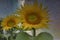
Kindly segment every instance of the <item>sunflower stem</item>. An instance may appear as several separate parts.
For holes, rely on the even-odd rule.
[[[33,27],[33,37],[35,37],[36,33],[36,31]]]
[[[5,38],[8,40],[8,37]]]

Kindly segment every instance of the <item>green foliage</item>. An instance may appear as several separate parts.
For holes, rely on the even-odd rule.
[[[3,37],[3,34],[0,33],[0,38]]]
[[[30,38],[30,34],[29,36],[28,34],[24,32],[21,32],[17,35],[16,40],[31,40]]]
[[[17,35],[16,40],[53,40],[53,36],[50,34],[46,32],[43,32],[41,33],[37,36],[36,37],[32,36],[32,37],[26,33],[25,32],[21,32]]]
[[[43,32],[39,34],[34,40],[53,40],[53,36],[50,34],[46,32]]]

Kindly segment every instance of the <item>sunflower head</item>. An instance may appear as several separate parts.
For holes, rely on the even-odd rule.
[[[14,27],[16,27],[16,26],[19,22],[19,21],[18,17],[17,17],[13,15],[11,16],[7,16],[7,17],[3,19],[2,23],[3,29],[8,30]]]
[[[47,8],[43,8],[42,3],[41,3],[39,7],[37,0],[34,0],[36,1],[32,4],[34,5],[31,5],[25,4],[23,8],[19,11],[18,10],[18,14],[20,14],[20,20],[22,23],[23,27],[21,28],[25,29],[29,29],[36,28],[34,29],[41,28],[47,28],[47,24],[49,21],[48,17],[48,13]]]

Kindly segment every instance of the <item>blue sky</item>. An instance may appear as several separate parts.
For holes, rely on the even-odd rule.
[[[15,11],[18,6],[18,0],[0,0],[0,17],[2,17],[10,14],[10,13]],[[55,17],[57,16],[55,15],[60,15],[60,0],[39,0],[39,4],[41,2],[45,5],[43,6],[48,6],[49,10],[50,10],[50,14],[51,14]]]
[[[0,19],[2,17],[6,17],[4,16],[11,14],[11,12],[13,12],[17,7],[18,1],[16,0],[0,0]]]
[[[50,18],[51,19],[54,21],[51,23],[53,25],[49,27],[51,27],[51,32],[56,34],[54,35],[58,38],[60,38],[60,30],[59,32],[60,28],[60,0],[40,0],[38,1],[39,3],[42,2],[44,6],[48,6],[48,7]],[[7,16],[8,15],[13,13],[11,12],[14,12],[18,7],[18,3],[19,5],[18,0],[0,0],[0,18],[3,17]]]

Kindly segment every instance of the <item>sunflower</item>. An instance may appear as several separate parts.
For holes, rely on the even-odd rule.
[[[22,23],[23,27],[21,28],[26,29],[30,29],[35,28],[33,29],[43,28],[47,28],[48,27],[47,23],[49,22],[48,16],[48,12],[47,8],[43,8],[42,3],[41,3],[39,7],[37,0],[34,0],[36,1],[32,4],[34,5],[25,4],[23,8],[19,11],[18,10],[18,14],[20,14],[20,20]]]
[[[7,16],[7,17],[3,19],[2,23],[3,29],[8,30],[14,27],[16,27],[16,26],[19,22],[19,21],[18,17],[17,17],[13,15],[11,16]]]

